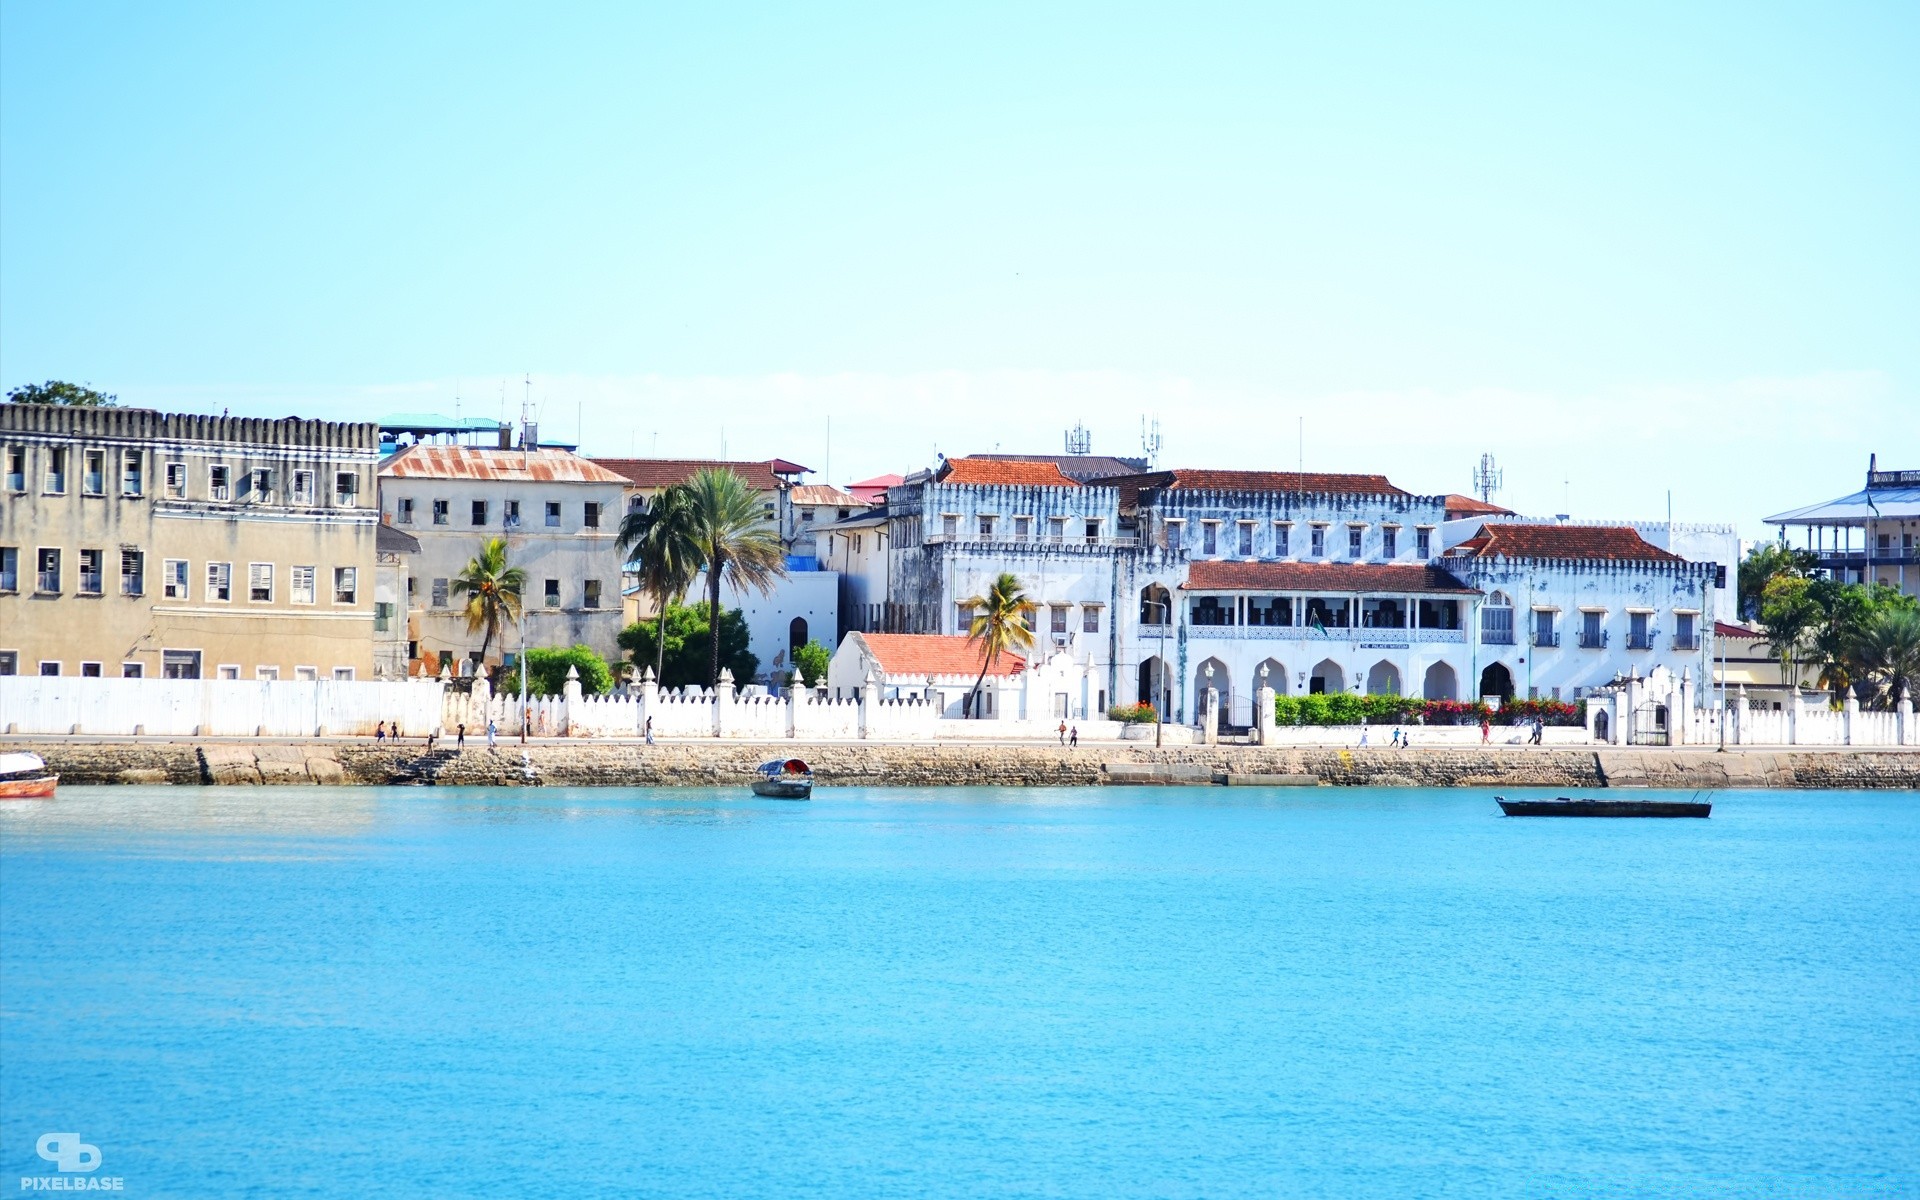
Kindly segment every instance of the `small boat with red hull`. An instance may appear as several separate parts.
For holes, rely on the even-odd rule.
[[[754,795],[770,798],[800,800],[809,799],[814,776],[805,761],[796,759],[770,761],[757,768],[751,785]]]
[[[58,776],[48,770],[43,759],[32,753],[17,752],[0,754],[0,800],[51,798],[55,793]]]
[[[1604,800],[1562,797],[1551,799],[1511,800],[1496,795],[1496,800],[1506,816],[1576,817],[1707,818],[1712,810],[1709,802],[1654,800]]]

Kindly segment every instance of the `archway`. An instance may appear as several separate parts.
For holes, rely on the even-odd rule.
[[[1140,620],[1141,625],[1157,626],[1171,623],[1171,597],[1168,588],[1158,584],[1150,584],[1140,592],[1141,611]]]
[[[1493,663],[1483,670],[1480,682],[1480,694],[1483,698],[1497,696],[1503,704],[1512,698],[1514,691],[1511,673],[1505,665],[1500,663]]]
[[[1139,663],[1136,698],[1138,703],[1153,705],[1160,715],[1163,722],[1170,717],[1171,700],[1168,675],[1163,660],[1156,656],[1152,656]]]
[[[1204,711],[1205,693],[1210,688],[1216,692],[1221,714],[1221,723],[1226,724],[1233,707],[1231,677],[1226,664],[1217,657],[1210,657],[1196,667],[1193,677],[1194,712],[1196,717]],[[1212,666],[1212,676],[1208,674],[1208,666]]]
[[[809,637],[809,630],[807,621],[801,617],[796,617],[790,622],[789,633],[789,639],[788,660],[790,664],[794,661],[794,656],[798,649],[806,645]]]
[[[1325,659],[1313,667],[1309,673],[1308,689],[1310,693],[1328,693],[1345,691],[1345,678],[1343,669],[1331,659]]]
[[[1595,713],[1593,727],[1595,740],[1602,742],[1610,741],[1609,733],[1610,725],[1609,715],[1606,711],[1602,710]]]
[[[1458,685],[1456,672],[1448,663],[1438,662],[1430,666],[1426,672],[1423,693],[1426,700],[1453,700],[1457,698]]]
[[[1276,659],[1269,657],[1255,668],[1254,677],[1254,687],[1258,688],[1263,683],[1261,671],[1265,670],[1264,682],[1265,686],[1272,688],[1276,695],[1288,695],[1291,686],[1286,667]]]
[[[1401,678],[1399,670],[1391,663],[1382,659],[1372,667],[1367,675],[1366,688],[1367,694],[1377,695],[1398,696],[1401,692]]]

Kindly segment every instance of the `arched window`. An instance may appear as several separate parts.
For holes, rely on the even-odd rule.
[[[1158,584],[1150,584],[1140,592],[1141,611],[1140,624],[1157,626],[1171,623],[1171,597],[1168,588]]]
[[[1512,601],[1504,592],[1496,591],[1489,595],[1481,609],[1481,639],[1484,644],[1513,644],[1514,638]]]
[[[788,662],[792,662],[794,653],[808,642],[809,630],[806,620],[800,617],[796,617],[791,621],[789,631],[789,647]]]

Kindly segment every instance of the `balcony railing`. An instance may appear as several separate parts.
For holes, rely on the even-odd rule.
[[[1051,535],[1022,537],[1010,536],[982,537],[974,532],[933,533],[924,537],[924,544],[971,544],[1001,546],[1076,546],[1129,549],[1138,547],[1141,543],[1137,536],[1114,537],[1091,537],[1068,535]]]
[[[1904,566],[1920,565],[1920,548],[1889,547],[1884,549],[1838,550],[1822,550],[1817,552],[1817,562],[1819,566],[1829,568],[1855,568],[1869,566]]]
[[[1579,640],[1579,647],[1589,649],[1602,649],[1607,647],[1610,641],[1610,632],[1605,630],[1589,633],[1583,630]]]
[[[1266,640],[1292,640],[1313,642],[1408,643],[1465,643],[1465,631],[1460,629],[1373,627],[1332,627],[1321,629],[1308,626],[1221,625],[1194,625],[1189,627],[1189,637],[1195,639]],[[1149,626],[1144,631],[1151,635],[1157,633],[1161,627]]]
[[[1554,648],[1560,646],[1560,635],[1559,631],[1547,632],[1540,632],[1536,631],[1532,640],[1532,645],[1539,648]]]
[[[1628,636],[1628,648],[1632,650],[1649,650],[1654,648],[1659,634],[1656,630],[1649,630],[1642,634],[1635,634],[1630,632]]]
[[[1676,635],[1673,640],[1672,649],[1679,651],[1693,651],[1700,649],[1700,638],[1696,635]]]
[[[1481,640],[1483,644],[1496,645],[1511,645],[1515,644],[1514,632],[1510,629],[1498,629],[1496,630],[1483,630]]]

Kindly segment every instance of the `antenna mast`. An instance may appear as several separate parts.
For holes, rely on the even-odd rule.
[[[1141,446],[1150,469],[1156,466],[1159,455],[1163,447],[1163,441],[1157,416],[1150,420],[1143,415],[1142,419]]]
[[[1065,434],[1065,451],[1069,456],[1085,456],[1091,452],[1091,435],[1082,422],[1077,420],[1075,426]]]
[[[1473,474],[1473,487],[1479,494],[1482,501],[1490,503],[1492,494],[1502,488],[1504,472],[1497,465],[1494,456],[1489,453],[1483,453]]]

